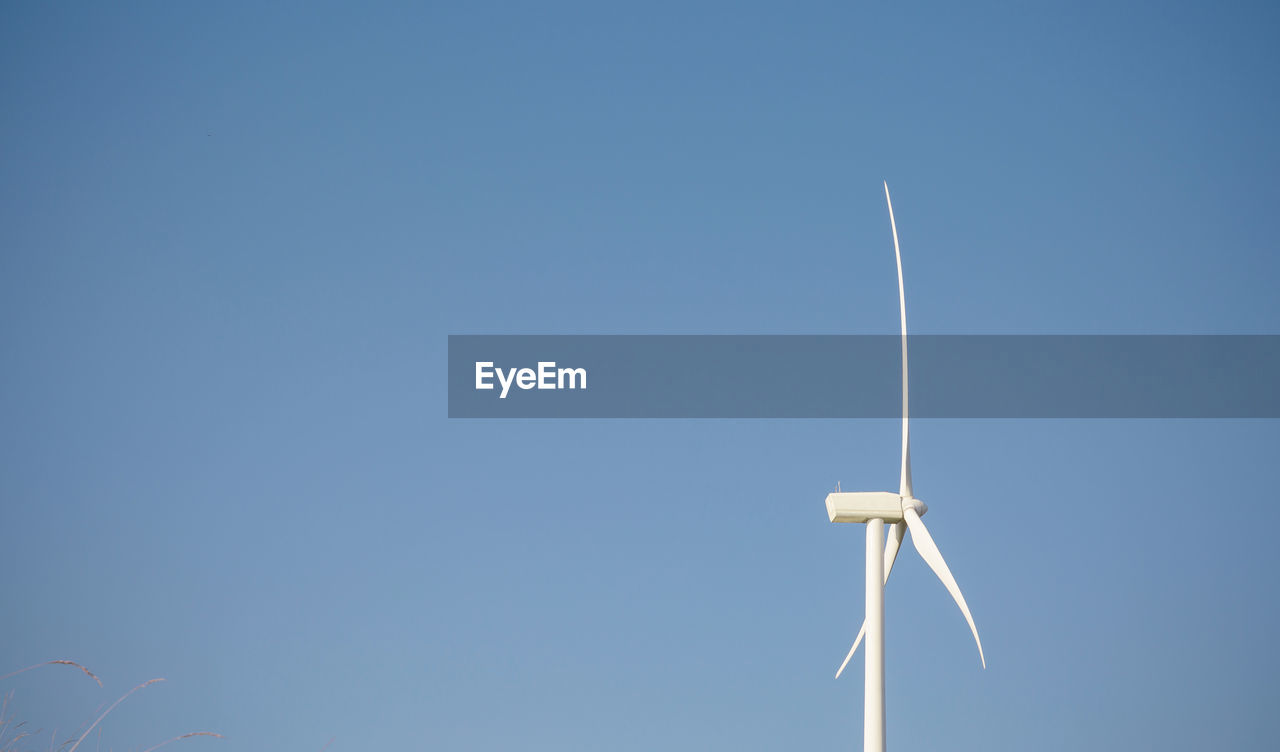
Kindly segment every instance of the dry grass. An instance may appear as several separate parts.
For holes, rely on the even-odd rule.
[[[0,703],[0,752],[24,752],[25,747],[19,747],[19,742],[33,739],[43,730],[27,731],[25,722],[14,723],[9,706],[14,693],[8,692]],[[153,684],[164,681],[164,678],[155,678],[139,684],[120,697],[108,707],[73,741],[70,737],[58,745],[56,729],[52,734],[48,749],[60,752],[75,752],[85,740],[113,710],[132,694]],[[101,679],[84,666],[74,661],[58,659],[35,664],[0,676],[1,681],[39,667],[53,665],[65,665],[77,668],[102,687]],[[179,735],[148,748],[145,752],[151,752],[173,742],[197,736],[223,738],[219,733],[198,731]],[[99,729],[99,743],[102,733]]]
[[[96,681],[99,687],[103,686],[100,678],[84,666],[74,661],[63,659],[56,659],[35,664],[2,676],[0,676],[1,681],[33,669],[48,665],[68,665],[78,668],[85,674]]]
[[[172,742],[196,736],[209,736],[221,739],[222,735],[212,732],[192,732],[174,737],[165,741],[148,748],[142,752],[151,752]]]

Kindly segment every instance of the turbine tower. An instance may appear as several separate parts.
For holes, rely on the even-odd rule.
[[[899,492],[835,492],[827,496],[826,505],[830,522],[866,524],[866,617],[863,625],[836,675],[838,679],[865,636],[866,645],[864,699],[864,752],[885,752],[884,654],[884,590],[905,533],[909,529],[917,551],[947,589],[961,610],[975,639],[984,669],[985,660],[979,636],[967,603],[939,550],[921,519],[929,508],[913,494],[910,457],[907,338],[905,300],[901,254],[887,181],[885,187],[897,264],[902,356],[902,454]],[[885,523],[892,523],[885,543]]]

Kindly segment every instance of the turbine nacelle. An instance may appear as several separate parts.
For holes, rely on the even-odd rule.
[[[830,521],[834,523],[865,523],[873,519],[880,519],[887,523],[896,523],[905,521],[905,511],[909,508],[914,510],[918,516],[922,516],[929,510],[926,504],[917,498],[888,492],[833,492],[826,497],[826,506]]]

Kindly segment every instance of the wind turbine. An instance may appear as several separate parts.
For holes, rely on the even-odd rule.
[[[865,635],[866,644],[864,698],[864,752],[885,752],[884,654],[884,589],[906,531],[910,530],[913,543],[920,555],[942,582],[961,610],[974,636],[984,669],[985,660],[978,632],[967,604],[951,572],[921,518],[927,511],[927,506],[913,495],[910,457],[906,312],[901,255],[887,181],[885,187],[897,263],[902,355],[902,456],[899,492],[833,492],[826,497],[826,506],[831,522],[866,523],[866,617],[854,643],[835,675],[838,679]],[[885,543],[885,523],[893,523]]]

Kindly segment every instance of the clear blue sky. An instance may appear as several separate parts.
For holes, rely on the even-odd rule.
[[[0,673],[48,658],[73,657],[104,676],[106,689],[55,667],[6,680],[16,715],[64,734],[138,681],[166,676],[107,719],[103,746],[130,750],[197,728],[229,737],[183,742],[188,750],[331,749],[855,750],[861,744],[861,657],[851,678],[830,678],[862,619],[862,530],[827,523],[821,500],[838,479],[846,489],[895,488],[899,434],[895,421],[450,421],[444,416],[448,333],[894,333],[897,296],[881,180],[890,181],[902,237],[911,325],[919,333],[1280,333],[1278,11],[1264,3],[641,5],[608,8],[587,2],[451,7],[156,3],[7,5],[0,15],[0,570],[5,578]],[[983,672],[961,615],[910,547],[888,589],[888,721],[892,749],[1271,749],[1280,672],[1275,421],[932,421],[914,426],[915,491],[931,505],[927,521],[973,607],[990,666]]]

